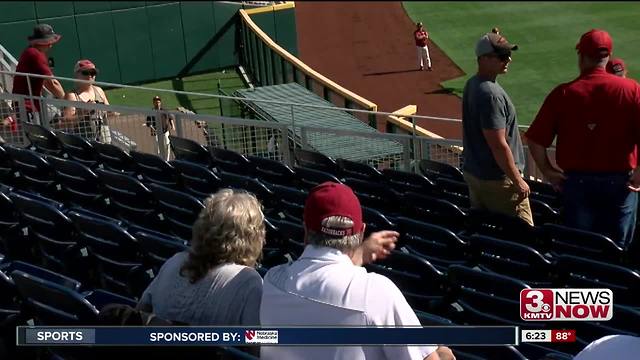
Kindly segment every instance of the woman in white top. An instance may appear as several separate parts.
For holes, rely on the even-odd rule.
[[[119,114],[111,112],[78,108],[70,106],[65,108],[63,112],[63,128],[90,140],[96,140],[105,143],[111,143],[111,139],[110,130],[107,121],[107,116],[110,115],[114,116]],[[93,84],[96,78],[98,71],[96,67],[90,60],[84,59],[77,62],[74,68],[75,78],[88,82],[76,82],[73,90],[65,95],[65,100],[76,101],[86,103],[109,104],[107,97],[102,88]]]

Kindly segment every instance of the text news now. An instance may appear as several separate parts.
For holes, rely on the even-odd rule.
[[[185,346],[199,346],[218,345],[223,346],[248,345],[408,345],[446,344],[451,345],[518,345],[518,328],[513,326],[443,327],[286,327],[271,328],[223,327],[64,327],[39,326],[19,326],[17,330],[17,346],[59,346],[82,345],[107,346],[154,346],[158,345]]]

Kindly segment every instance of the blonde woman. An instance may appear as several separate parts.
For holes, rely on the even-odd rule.
[[[96,140],[105,143],[111,143],[111,138],[110,129],[107,122],[107,116],[117,116],[119,113],[78,108],[70,106],[65,108],[63,112],[64,128],[69,129],[74,133],[90,140]],[[77,62],[74,68],[75,77],[86,82],[76,82],[73,90],[65,95],[65,100],[87,103],[105,104],[109,106],[109,102],[105,93],[101,87],[93,84],[98,73],[98,69],[90,60],[84,59]]]
[[[259,325],[259,312],[262,293],[262,278],[254,267],[261,254],[265,239],[264,218],[259,201],[252,194],[226,189],[222,189],[205,200],[205,205],[194,225],[191,246],[189,250],[175,255],[164,264],[156,277],[142,295],[138,308],[154,313],[164,319],[183,322],[193,325],[235,325],[240,326]]]

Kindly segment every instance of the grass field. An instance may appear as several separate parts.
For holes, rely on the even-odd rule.
[[[194,111],[199,114],[220,115],[220,104],[218,99],[204,96],[188,96],[134,89],[113,89],[106,92],[108,98],[111,104],[127,106],[152,108],[152,98],[156,95],[161,96],[163,103],[163,107],[167,109],[174,109],[181,106]],[[218,95],[217,85],[219,80],[222,89],[229,94],[238,89],[245,87],[242,80],[234,69],[229,69],[224,71],[207,73],[171,80],[149,83],[141,85],[145,87],[163,89],[176,90],[211,94]]]
[[[474,51],[476,39],[497,25],[508,40],[519,45],[519,50],[515,52],[507,74],[499,77],[498,81],[508,92],[517,108],[519,125],[528,125],[533,119],[547,94],[558,84],[574,79],[578,74],[575,46],[581,34],[593,28],[600,28],[609,32],[614,41],[614,55],[625,60],[630,77],[637,79],[640,69],[640,27],[636,26],[640,13],[640,3],[633,2],[403,2],[404,7],[412,20],[423,22],[432,39],[467,75],[463,77],[445,82],[442,86],[460,95],[465,82],[477,69]]]

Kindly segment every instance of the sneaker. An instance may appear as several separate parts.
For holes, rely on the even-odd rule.
[[[428,71],[432,71],[432,67],[428,67]]]
[[[422,66],[420,66],[419,70],[424,70],[424,67]]]

